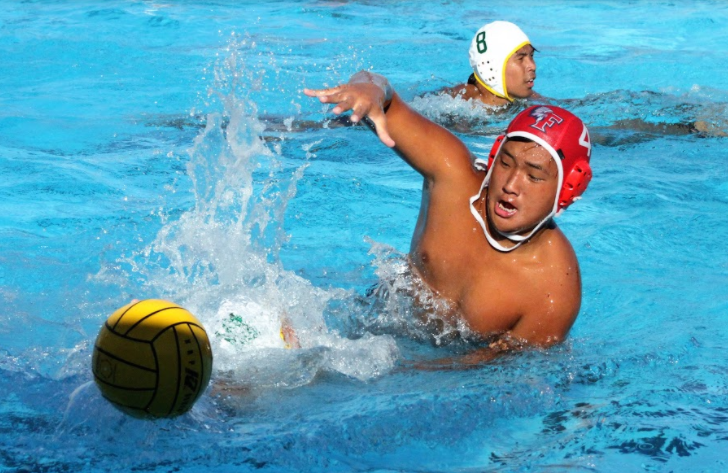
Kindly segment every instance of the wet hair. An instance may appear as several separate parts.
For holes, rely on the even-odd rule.
[[[527,142],[534,142],[534,141],[525,137],[517,136],[513,137],[508,138],[508,141]],[[565,156],[561,149],[556,150],[556,152],[563,162],[565,158]]]
[[[534,142],[534,141],[528,138],[521,136],[514,136],[508,138],[508,141],[523,142]]]

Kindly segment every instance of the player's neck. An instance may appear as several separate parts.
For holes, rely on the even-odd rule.
[[[480,95],[479,99],[485,104],[491,106],[502,106],[509,105],[511,102],[507,99],[496,95],[482,85],[480,84],[476,84],[476,88],[477,88]]]

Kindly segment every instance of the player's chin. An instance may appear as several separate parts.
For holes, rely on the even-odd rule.
[[[493,219],[492,223],[496,231],[501,234],[512,234],[519,231],[521,229],[517,226],[515,226],[509,222],[507,223],[501,221],[497,221],[503,219]]]
[[[534,93],[533,89],[528,87],[524,87],[523,89],[518,91],[515,93],[513,93],[514,97],[521,99],[527,99],[534,95]]]
[[[537,225],[532,222],[518,221],[521,219],[504,219],[496,218],[493,223],[500,234],[521,235],[526,235]]]
[[[533,80],[529,81],[526,81],[518,86],[515,90],[510,91],[513,95],[519,98],[528,98],[534,94],[534,81]]]

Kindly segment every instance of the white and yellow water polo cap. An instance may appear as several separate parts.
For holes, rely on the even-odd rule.
[[[477,81],[497,96],[513,101],[507,91],[505,74],[507,61],[517,51],[525,45],[530,44],[530,40],[520,28],[511,22],[503,21],[496,21],[485,25],[479,29],[472,40],[469,52],[470,63]]]

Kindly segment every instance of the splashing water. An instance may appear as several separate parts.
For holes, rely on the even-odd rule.
[[[390,246],[367,239],[371,247],[369,253],[374,256],[373,264],[379,282],[370,289],[364,302],[364,309],[352,319],[352,332],[381,332],[398,334],[410,339],[430,343],[435,346],[447,345],[456,340],[466,343],[479,338],[467,325],[463,319],[454,315],[457,311],[449,301],[441,298],[415,273],[406,256]]]
[[[464,100],[458,97],[452,97],[445,93],[439,93],[428,93],[413,98],[411,105],[414,109],[428,118],[455,132],[464,133],[491,135],[498,135],[522,107],[489,106],[477,100]]]
[[[299,386],[308,383],[322,370],[335,371],[364,381],[391,370],[398,356],[397,346],[391,336],[366,334],[356,339],[348,339],[328,329],[323,317],[328,305],[334,301],[351,298],[351,293],[342,289],[324,289],[313,286],[311,282],[283,268],[279,258],[280,247],[288,240],[283,227],[286,206],[296,194],[298,183],[314,155],[309,151],[314,143],[304,145],[301,151],[305,159],[292,168],[285,166],[280,144],[269,145],[264,136],[267,126],[258,118],[258,108],[250,95],[257,87],[255,77],[245,68],[243,53],[255,46],[244,43],[229,46],[230,55],[215,66],[215,82],[210,92],[224,110],[208,114],[205,127],[194,140],[186,170],[193,187],[194,206],[177,217],[162,215],[163,225],[153,242],[140,251],[119,261],[128,271],[126,278],[137,277],[142,280],[148,293],[171,299],[194,313],[208,330],[215,358],[213,377],[226,383],[252,385],[258,388]],[[293,327],[301,349],[286,350],[281,328],[284,323]],[[284,120],[289,128],[293,118]]]

